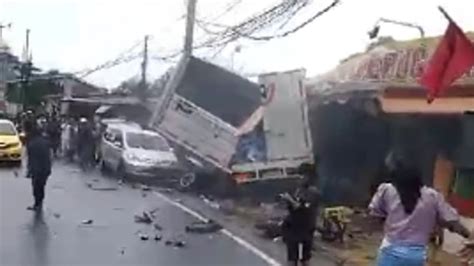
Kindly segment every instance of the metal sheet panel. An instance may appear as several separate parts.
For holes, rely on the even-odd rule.
[[[166,110],[162,121],[158,127],[158,131],[171,140],[183,146],[203,159],[221,169],[228,171],[228,165],[235,151],[238,142],[237,131],[235,128],[209,113],[176,94],[175,94]]]
[[[305,157],[311,157],[312,151],[312,147],[308,123],[306,97],[306,93],[303,86],[304,70],[290,71],[292,72],[274,73],[260,76],[258,81],[266,86],[267,90],[274,89],[274,96],[265,109],[263,118],[264,124],[265,136],[267,147],[267,159],[270,161],[276,160],[295,159]]]

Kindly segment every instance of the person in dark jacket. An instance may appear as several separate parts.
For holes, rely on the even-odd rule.
[[[27,177],[31,178],[33,191],[34,205],[28,208],[28,210],[38,211],[42,211],[43,202],[45,195],[45,188],[47,180],[51,173],[51,161],[50,146],[48,141],[35,126],[30,126],[26,129],[28,138],[27,146],[28,164],[28,170]]]
[[[300,261],[303,266],[309,265],[313,244],[313,237],[316,226],[320,193],[314,184],[316,180],[316,171],[313,165],[304,163],[299,167],[299,172],[304,178],[301,187],[292,195],[284,193],[281,197],[287,202],[288,208],[288,214],[285,218],[282,225],[282,230],[283,240],[287,247],[287,258],[290,266],[297,266]]]

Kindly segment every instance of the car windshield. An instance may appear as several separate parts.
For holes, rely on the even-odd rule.
[[[126,136],[126,140],[129,147],[134,148],[149,150],[154,150],[167,151],[171,150],[167,142],[162,138],[158,136],[140,133],[127,133]]]
[[[14,127],[14,126],[9,123],[0,123],[0,135],[16,135],[16,131]]]

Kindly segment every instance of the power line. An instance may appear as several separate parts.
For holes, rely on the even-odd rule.
[[[252,16],[244,21],[234,26],[227,26],[211,22],[207,22],[200,19],[196,19],[195,24],[211,36],[193,46],[193,50],[208,48],[217,49],[215,55],[219,54],[228,44],[242,37],[241,31],[238,28],[249,28],[248,32],[254,32],[261,29],[270,24],[275,20],[289,13],[295,14],[305,6],[306,6],[309,0],[282,0],[280,3],[264,10],[264,11]],[[159,61],[170,61],[183,53],[183,50],[179,50],[166,55],[157,55],[151,56],[151,59]],[[222,13],[218,15],[215,19],[222,17],[237,7],[244,0],[236,0],[233,2],[228,4]],[[224,30],[218,31],[213,31],[208,28],[207,25],[216,26]]]
[[[120,64],[127,63],[141,56],[139,55],[141,54],[134,54],[130,55],[131,52],[140,46],[143,42],[143,40],[137,41],[134,45],[122,52],[116,57],[113,59],[107,61],[92,68],[88,68],[83,70],[74,72],[74,74],[80,76],[80,78],[83,78],[104,69],[108,69],[109,68],[114,67]]]
[[[122,64],[128,63],[136,59],[141,58],[141,52],[137,54],[128,56],[129,57],[117,58],[116,60],[110,61],[107,62],[94,68],[87,71],[79,76],[79,78],[84,78],[92,74],[102,70],[109,69]]]
[[[292,18],[304,8],[308,6],[309,0],[287,0],[277,5],[267,9],[259,14],[255,15],[244,21],[234,26],[229,26],[213,22],[207,22],[203,20],[197,20],[197,26],[209,34],[214,36],[208,40],[207,44],[215,46],[219,46],[236,40],[242,37],[253,40],[260,41],[266,41],[278,38],[283,38],[298,31],[312,22],[316,19],[329,11],[340,3],[340,0],[335,0],[325,8],[292,29],[281,33],[264,36],[255,36],[253,34],[266,28],[278,21],[283,19],[286,15],[286,18],[280,26],[280,29],[284,28]],[[217,31],[209,29],[208,25],[218,29]]]
[[[217,20],[221,18],[233,10],[240,5],[243,1],[244,0],[234,0],[233,2],[228,4],[224,9],[222,12],[217,15],[216,16],[204,19],[204,20],[209,21],[213,21]]]
[[[334,0],[332,3],[322,10],[318,12],[307,20],[292,29],[280,34],[267,36],[258,36],[258,37],[247,35],[249,36],[243,36],[245,37],[254,40],[258,40],[260,41],[265,40],[269,40],[277,38],[283,38],[295,33],[314,21],[314,20],[323,15],[332,9],[340,3],[340,0]]]

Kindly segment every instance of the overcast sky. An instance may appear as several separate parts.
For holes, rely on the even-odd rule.
[[[4,32],[4,37],[16,55],[21,55],[26,27],[31,29],[31,41],[34,63],[44,69],[58,69],[62,71],[76,71],[95,66],[113,58],[142,39],[145,34],[153,36],[150,45],[151,55],[159,56],[166,55],[181,48],[184,29],[185,0],[44,0],[0,0],[0,23],[12,23],[12,28]],[[231,45],[212,60],[225,67],[232,68],[237,72],[251,74],[259,72],[306,68],[310,77],[330,70],[336,66],[340,60],[353,53],[362,51],[370,43],[366,33],[374,24],[377,19],[381,17],[420,24],[429,36],[442,34],[448,23],[436,8],[441,4],[465,31],[474,31],[474,20],[472,19],[474,8],[474,0],[341,0],[341,4],[299,32],[286,38],[265,42],[256,42],[241,40]],[[87,80],[102,86],[113,87],[122,81],[139,74],[140,62],[136,60],[132,62],[88,76]],[[219,22],[234,23],[280,0],[240,0],[241,4],[231,13],[219,18]],[[229,4],[237,0],[198,0],[198,18],[214,19]],[[390,35],[397,39],[411,39],[419,36],[417,30],[391,25],[383,25],[379,35]],[[149,76],[153,78],[160,76],[171,64],[152,59]],[[302,18],[314,12],[316,7],[328,5],[332,0],[313,0],[314,4],[301,14]],[[211,53],[197,51],[197,55],[209,57]],[[235,46],[242,46],[241,53],[233,53]],[[203,38],[203,33],[197,29],[197,39]]]

